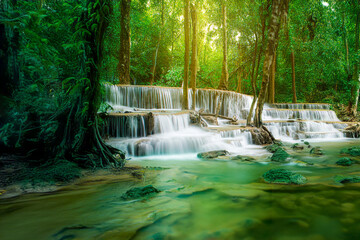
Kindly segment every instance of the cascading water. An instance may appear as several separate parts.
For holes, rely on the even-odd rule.
[[[212,125],[206,121],[211,128],[207,129],[191,126],[190,121],[190,115],[188,111],[181,112],[182,98],[182,88],[176,88],[139,86],[122,86],[106,85],[106,101],[115,109],[110,115],[107,127],[104,132],[111,138],[108,142],[124,151],[131,156],[165,155],[168,154],[191,153],[214,150],[227,150],[234,153],[244,153],[244,147],[253,143],[252,134],[241,126],[245,125],[245,121],[253,98],[250,96],[227,91],[200,89],[196,90],[196,109],[208,114],[215,114],[239,120],[236,124],[232,123],[231,128],[226,128],[232,120],[217,118],[216,125]],[[264,124],[275,138],[283,140],[295,140],[309,138],[341,138],[345,135],[338,129],[342,129],[347,125],[340,122],[334,111],[330,110],[330,104],[265,104],[262,117]],[[189,106],[192,106],[192,91],[189,89]]]

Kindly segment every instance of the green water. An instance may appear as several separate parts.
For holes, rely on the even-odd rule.
[[[17,239],[157,239],[307,239],[319,240],[324,239],[358,239],[360,235],[360,184],[341,185],[335,183],[333,177],[338,174],[360,174],[360,163],[346,168],[335,166],[341,148],[355,145],[359,145],[359,141],[350,140],[341,142],[315,143],[324,149],[326,155],[319,157],[310,156],[307,149],[300,153],[289,152],[294,156],[292,164],[283,164],[269,163],[266,158],[270,155],[260,149],[251,151],[258,151],[257,162],[205,161],[191,159],[186,161],[180,156],[176,159],[151,159],[133,160],[128,164],[149,167],[144,171],[140,171],[142,178],[130,176],[109,178],[105,181],[95,181],[73,185],[58,192],[46,194],[28,194],[16,198],[0,200],[0,240]],[[266,184],[261,181],[260,176],[268,169],[282,167],[298,172],[308,178],[308,183],[304,186]],[[121,199],[121,195],[132,187],[143,186],[151,184],[163,192],[148,199],[126,201]],[[298,161],[312,163],[315,165],[306,165]]]

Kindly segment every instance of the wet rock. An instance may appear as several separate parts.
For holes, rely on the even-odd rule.
[[[213,125],[217,125],[217,126],[219,125],[217,117],[213,116],[209,116],[203,115],[201,116],[208,124]]]
[[[353,124],[355,125],[351,125],[343,129],[342,132],[344,133],[346,137],[354,138],[358,138],[360,135],[360,124]]]
[[[347,183],[360,183],[360,176],[345,176],[337,175],[339,176],[335,176],[335,182],[344,184]]]
[[[123,194],[121,198],[125,200],[142,198],[143,197],[148,197],[160,192],[161,191],[157,189],[151,185],[147,185],[149,186],[141,187],[136,187],[129,190],[125,193]]]
[[[304,146],[302,146],[297,143],[294,144],[290,147],[294,150],[303,150],[304,148]]]
[[[354,163],[350,158],[344,157],[342,158],[340,158],[336,163],[337,165],[346,166],[350,166]]]
[[[310,150],[310,154],[319,156],[324,154],[323,150],[319,147],[317,147],[319,146],[315,147]]]
[[[260,128],[252,127],[254,128],[250,128],[249,130],[252,136],[253,142],[253,143],[257,145],[272,144],[273,142],[272,136],[270,135],[268,131],[264,130],[264,128]]]
[[[281,148],[278,148],[273,154],[271,157],[271,161],[280,162],[286,162],[286,159],[290,156],[286,151]]]
[[[278,149],[283,149],[282,146],[283,146],[282,143],[275,143],[264,147],[266,150],[272,153],[276,152]]]
[[[344,149],[343,149],[339,152],[343,154],[348,154],[352,156],[360,156],[360,148],[358,147],[352,147]]]
[[[255,159],[251,157],[238,155],[236,156],[234,156],[230,158],[230,160],[241,161],[254,161]]]
[[[301,185],[306,183],[307,179],[303,176],[301,175],[285,169],[272,169],[263,174],[263,176],[264,180],[268,183],[288,184],[296,184]]]
[[[154,129],[155,125],[155,123],[154,116],[152,112],[149,112],[147,116],[147,126],[146,131],[147,129],[147,135],[149,135],[153,134]]]
[[[220,156],[224,156],[229,155],[229,152],[225,150],[216,150],[218,151],[213,151],[205,152],[197,154],[197,157],[203,159],[207,159],[216,158]]]
[[[208,127],[207,123],[203,120],[199,113],[199,112],[194,111],[190,111],[190,123],[193,125],[201,127]]]

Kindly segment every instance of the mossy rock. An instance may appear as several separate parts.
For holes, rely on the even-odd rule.
[[[306,141],[304,141],[305,146],[306,145],[310,145],[310,143]]]
[[[319,147],[317,147],[319,146],[315,147],[310,150],[310,154],[314,155],[318,155],[319,156],[324,154],[323,150]]]
[[[286,159],[290,156],[286,151],[281,148],[280,148],[276,150],[271,157],[271,161],[280,162],[286,162]]]
[[[337,175],[339,176],[335,176],[335,182],[344,184],[347,183],[360,183],[360,176],[343,176]]]
[[[236,156],[234,156],[230,158],[231,160],[238,161],[254,161],[255,159],[251,157],[238,155]]]
[[[294,184],[301,185],[306,183],[307,179],[303,176],[300,174],[295,173],[289,170],[283,169],[272,169],[263,174],[263,176],[264,180],[268,183],[287,184]]]
[[[151,185],[147,185],[149,186],[141,187],[136,187],[129,190],[125,193],[123,194],[121,198],[125,200],[134,199],[153,196],[155,194],[160,192],[161,191],[157,189]]]
[[[278,142],[275,143],[267,146],[263,147],[268,151],[272,153],[274,153],[279,149],[283,149],[282,146],[283,146],[281,142],[280,143]]]
[[[336,163],[337,165],[346,166],[350,166],[354,163],[353,160],[349,159],[351,158],[344,157],[342,158],[340,158]]]
[[[290,147],[294,150],[303,150],[304,148],[305,147],[298,144],[300,143],[296,143],[294,144]]]
[[[348,154],[352,156],[360,156],[360,148],[358,147],[349,147],[351,148],[346,148],[341,150],[340,153],[344,154]]]
[[[216,158],[220,156],[224,156],[229,155],[229,152],[225,150],[215,150],[217,151],[213,151],[205,152],[197,154],[197,157],[203,159],[209,159]]]

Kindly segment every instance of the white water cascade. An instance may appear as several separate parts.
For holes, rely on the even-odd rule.
[[[191,153],[214,150],[226,150],[232,153],[241,154],[245,152],[245,148],[253,145],[252,134],[243,127],[250,108],[253,97],[229,91],[202,89],[196,90],[196,109],[205,114],[218,114],[227,118],[233,118],[239,120],[234,124],[229,125],[231,121],[223,118],[217,118],[218,125],[212,125],[207,128],[203,128],[191,125],[190,111],[181,111],[182,99],[182,88],[176,88],[145,86],[138,86],[106,85],[106,100],[114,109],[109,115],[108,125],[103,132],[110,138],[109,142],[114,146],[123,150],[131,156],[168,155],[168,154]],[[290,141],[310,138],[315,139],[343,138],[344,134],[340,131],[347,126],[339,120],[329,104],[302,104],[279,103],[275,104],[265,104],[262,117],[264,124],[275,138],[286,141]],[[189,89],[189,106],[192,106],[192,91]]]

